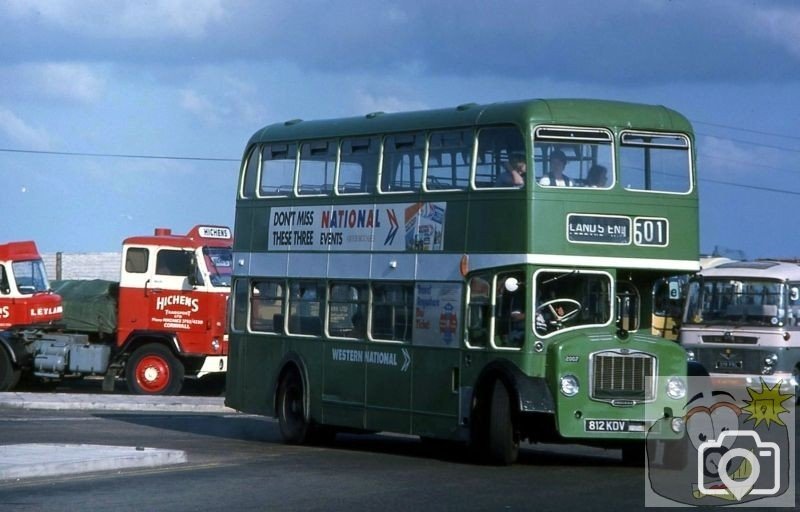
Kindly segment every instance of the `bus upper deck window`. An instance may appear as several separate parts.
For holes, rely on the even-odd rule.
[[[297,144],[277,144],[265,145],[262,151],[261,166],[260,192],[261,196],[286,196],[291,194],[293,189],[297,152]]]
[[[614,184],[613,146],[611,133],[603,129],[553,127],[541,126],[534,131],[534,167],[536,180],[541,187],[581,187],[601,189],[610,189]]]
[[[451,130],[431,133],[429,141],[429,147],[426,172],[426,190],[456,190],[468,188],[472,154],[473,139],[472,130]]]
[[[370,193],[374,191],[380,154],[380,143],[378,137],[361,137],[363,138],[342,139],[337,181],[337,193],[341,195]]]
[[[521,155],[525,158],[525,143],[521,132],[517,127],[494,127],[481,129],[478,136],[478,143],[474,182],[475,188],[493,188],[498,187],[519,188],[512,183],[508,185],[503,184],[502,177],[510,171],[510,161],[513,155]]]
[[[252,198],[256,197],[256,191],[258,179],[258,171],[260,163],[260,152],[258,146],[253,146],[249,152],[244,173],[243,182],[241,185],[241,196],[244,198]]]
[[[425,144],[425,136],[419,132],[409,134],[399,134],[387,136],[384,141],[383,163],[381,171],[381,191],[386,192],[404,192],[419,191],[422,179],[423,155]]]
[[[688,193],[691,189],[691,154],[688,137],[681,134],[669,134],[625,132],[621,136],[620,159],[620,177],[623,187],[630,190],[681,193]]]
[[[300,161],[298,169],[298,195],[328,195],[332,192],[334,179],[337,151],[337,145],[335,141],[312,141],[301,144]]]

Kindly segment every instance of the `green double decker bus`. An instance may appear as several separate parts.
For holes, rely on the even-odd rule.
[[[289,443],[308,443],[330,438],[337,432],[392,432],[465,442],[487,462],[513,464],[521,441],[582,443],[623,448],[623,455],[639,453],[648,430],[655,422],[680,415],[686,392],[687,357],[679,344],[651,335],[652,285],[667,276],[698,271],[698,209],[692,128],[685,117],[665,107],[596,100],[531,100],[406,113],[373,113],[362,117],[272,124],[256,132],[246,146],[237,190],[229,358],[226,405],[241,411],[277,417],[283,439]],[[680,421],[672,422],[675,431],[663,435],[680,435]]]

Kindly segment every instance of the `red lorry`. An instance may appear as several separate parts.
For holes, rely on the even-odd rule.
[[[232,238],[230,229],[222,226],[196,226],[187,235],[176,235],[165,229],[156,229],[154,235],[127,238],[123,243],[120,282],[94,280],[54,282],[51,290],[42,261],[34,242],[14,242],[0,246],[0,391],[13,389],[22,376],[51,381],[73,376],[102,375],[104,390],[112,390],[117,377],[124,377],[131,392],[139,394],[178,394],[185,378],[197,378],[226,371],[228,347],[226,328],[226,315],[232,269]]]

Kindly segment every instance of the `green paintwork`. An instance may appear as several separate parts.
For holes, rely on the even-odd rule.
[[[310,388],[308,410],[311,420],[342,427],[389,431],[460,440],[469,437],[468,410],[476,383],[488,366],[503,360],[526,376],[544,378],[555,402],[555,422],[560,435],[570,440],[641,439],[644,433],[586,433],[582,418],[615,419],[642,418],[645,406],[617,407],[587,398],[589,354],[601,349],[639,349],[657,356],[660,376],[686,375],[685,354],[677,344],[643,334],[649,331],[649,288],[656,279],[677,273],[673,268],[654,270],[643,263],[622,264],[627,259],[698,261],[698,202],[695,172],[691,192],[684,194],[641,193],[625,190],[619,182],[610,190],[544,188],[531,185],[521,190],[472,190],[419,193],[402,195],[342,196],[237,200],[234,253],[253,256],[268,252],[270,208],[291,206],[407,203],[419,200],[447,202],[444,254],[514,254],[523,257],[541,255],[612,258],[621,264],[592,263],[586,265],[632,283],[642,290],[639,332],[626,337],[616,336],[616,325],[571,331],[545,339],[541,352],[533,349],[538,337],[529,329],[522,350],[466,349],[463,325],[457,336],[461,346],[445,348],[367,341],[263,335],[231,331],[226,404],[246,412],[274,415],[275,386],[282,370],[296,364]],[[245,147],[245,157],[253,144],[449,128],[515,125],[524,133],[529,153],[534,127],[539,124],[609,128],[616,138],[622,129],[684,133],[694,145],[692,127],[684,116],[664,107],[605,101],[564,99],[522,101],[429,111],[274,124],[257,131]],[[568,213],[661,217],[669,219],[670,238],[668,247],[623,246],[569,243],[565,236]],[[582,384],[580,393],[568,399],[558,391],[558,378],[566,372],[574,374]],[[365,360],[368,352],[379,351],[398,364],[371,364]],[[514,268],[524,271],[529,281],[540,265],[519,263]],[[252,278],[247,269],[235,268],[235,279]],[[658,396],[665,408],[676,406],[659,391]],[[407,371],[401,371],[405,349],[411,361]],[[577,357],[575,364],[565,361],[567,355]],[[275,275],[282,276],[284,269],[275,269]]]

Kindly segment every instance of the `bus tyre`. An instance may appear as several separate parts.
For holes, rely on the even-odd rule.
[[[21,374],[21,370],[14,367],[13,363],[9,354],[1,345],[0,348],[0,391],[10,391],[16,386],[20,379]]]
[[[494,383],[492,395],[490,413],[488,424],[488,432],[487,462],[494,465],[511,465],[517,460],[519,448],[519,439],[516,433],[513,422],[510,397],[506,386],[499,380]]]
[[[304,399],[304,390],[302,380],[299,374],[293,370],[286,373],[282,378],[279,385],[277,399],[279,427],[283,441],[288,444],[304,444],[310,441],[310,426],[305,414]]]
[[[640,442],[633,442],[622,447],[622,465],[630,467],[642,467],[645,465],[646,453],[646,445],[644,441]]]
[[[672,441],[663,441],[663,467],[667,469],[682,471],[686,470],[689,462],[689,453],[696,454],[696,452],[690,444],[690,442],[685,435],[683,438]],[[654,467],[651,456],[648,453],[648,466]]]
[[[135,394],[158,395],[176,395],[181,391],[184,375],[184,370],[183,366],[168,348],[162,344],[150,343],[135,350],[126,363],[126,379],[129,390]]]

